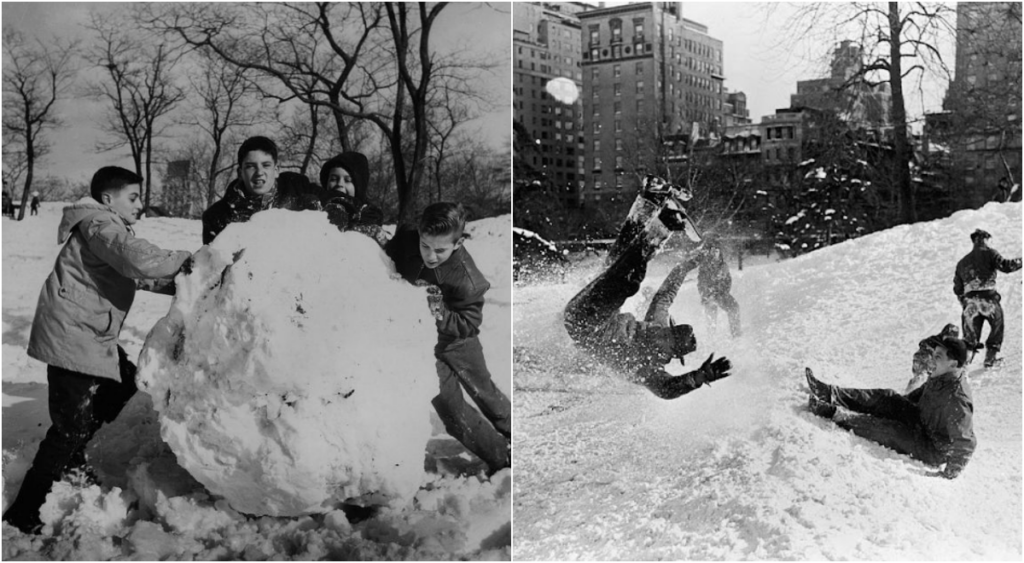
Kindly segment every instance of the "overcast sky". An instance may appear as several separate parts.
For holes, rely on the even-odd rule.
[[[37,171],[37,178],[51,174],[76,180],[90,178],[93,172],[101,166],[116,165],[132,168],[128,151],[96,153],[93,149],[100,134],[96,124],[104,110],[102,104],[85,99],[75,99],[64,102],[59,109],[68,126],[50,134],[54,149]],[[478,55],[509,52],[511,40],[511,8],[508,3],[491,3],[486,4],[455,3],[447,7],[437,21],[431,42],[441,51],[459,46],[468,46]],[[90,10],[115,11],[124,6],[120,3],[55,3],[33,2],[18,3],[2,2],[2,22],[4,29],[14,27],[29,36],[48,38],[55,35],[71,38],[88,38],[91,33],[82,26],[89,21]],[[467,127],[480,131],[480,135],[497,150],[507,150],[511,118],[511,85],[509,57],[494,59],[503,66],[481,80],[481,86],[497,101],[496,108]],[[80,81],[96,76],[96,69],[87,69],[79,74]]]

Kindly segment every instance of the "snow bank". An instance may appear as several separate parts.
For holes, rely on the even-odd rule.
[[[270,211],[229,227],[212,244],[196,254],[192,273],[177,277],[177,292],[170,313],[153,328],[139,360],[139,387],[151,396],[161,421],[161,434],[185,468],[214,494],[225,497],[234,509],[249,514],[287,516],[326,511],[344,500],[373,504],[410,501],[422,480],[425,445],[430,436],[429,409],[436,382],[431,351],[437,333],[421,290],[394,276],[390,260],[370,238],[356,233],[339,233],[322,214]],[[396,353],[380,353],[385,346]]]
[[[951,289],[955,263],[972,248],[969,233],[980,226],[993,234],[992,245],[1008,258],[1021,256],[1021,205],[1013,202],[959,212],[948,218],[886,230],[787,260],[733,271],[733,293],[742,309],[744,337],[735,341],[707,326],[693,279],[687,279],[670,311],[676,321],[694,324],[699,346],[686,370],[715,352],[733,360],[733,375],[674,401],[663,401],[603,368],[594,369],[570,343],[559,318],[564,305],[597,271],[581,275],[569,282],[515,288],[516,395],[515,555],[517,560],[903,560],[1020,559],[1022,551],[1021,422],[1021,271],[997,277],[1007,323],[1001,370],[985,370],[976,359],[966,372],[973,389],[978,450],[957,480],[935,479],[931,468],[854,435],[808,412],[803,367],[810,366],[826,381],[852,387],[905,389],[918,341],[950,322],[959,324],[960,307]],[[667,252],[654,258],[641,291],[659,286],[675,259]],[[637,313],[643,299],[638,296],[622,309]]]

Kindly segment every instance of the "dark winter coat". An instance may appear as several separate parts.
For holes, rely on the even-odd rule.
[[[475,337],[479,334],[485,293],[491,286],[476,266],[471,256],[463,245],[455,250],[447,260],[432,270],[425,267],[419,251],[419,235],[415,226],[403,225],[397,231],[395,235],[385,246],[385,251],[394,262],[398,273],[409,282],[414,283],[418,280],[424,280],[440,287],[445,307],[442,320],[437,321],[439,343],[443,345],[459,339]]]
[[[281,172],[274,187],[268,194],[261,196],[247,193],[240,179],[235,179],[229,184],[224,197],[205,211],[202,217],[203,231],[202,236],[203,244],[210,244],[219,233],[232,223],[247,222],[256,212],[271,208],[286,209],[296,211],[321,209],[319,189],[304,176],[293,172]]]
[[[729,294],[731,290],[731,275],[723,252],[718,244],[710,245],[701,253],[697,284],[699,294],[704,297],[710,297],[716,295]]]
[[[917,406],[919,413],[919,421],[924,431],[947,465],[945,471],[947,476],[954,477],[960,473],[972,455],[977,443],[973,430],[973,402],[972,393],[966,378],[961,370],[954,373],[932,377],[919,388],[905,397]]]
[[[355,230],[366,233],[375,238],[376,233],[380,231],[383,221],[383,212],[377,207],[365,201],[350,196],[339,190],[323,191],[321,203],[323,210],[327,212],[329,221],[341,230]]]
[[[71,371],[120,381],[118,337],[125,318],[134,300],[137,280],[169,278],[176,274],[190,252],[164,250],[135,236],[129,224],[111,208],[89,197],[64,208],[58,231],[58,242],[64,245],[40,293],[28,345],[28,355],[45,363]]]
[[[995,292],[996,286],[997,271],[1011,273],[1021,269],[1022,263],[1020,258],[1009,260],[1002,258],[999,252],[987,246],[976,246],[957,263],[954,279],[954,293],[960,298],[973,293],[986,292]]]

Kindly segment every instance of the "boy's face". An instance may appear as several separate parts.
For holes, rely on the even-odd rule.
[[[239,170],[239,175],[246,189],[250,194],[263,195],[269,192],[274,186],[278,176],[278,172],[276,163],[271,155],[262,151],[254,150],[247,153],[240,163]]]
[[[446,261],[451,256],[454,251],[462,245],[462,240],[455,241],[453,234],[434,235],[424,234],[420,234],[420,239],[419,250],[425,266],[430,269],[433,269]]]
[[[328,185],[325,187],[330,191],[336,190],[344,193],[351,197],[355,196],[355,186],[351,176],[344,168],[332,168],[328,176]]]
[[[932,374],[932,377],[943,375],[953,372],[957,369],[957,360],[949,357],[946,348],[940,345],[935,348],[933,352],[933,357],[935,361],[936,368]]]
[[[102,201],[123,217],[129,225],[136,223],[140,216],[142,211],[143,205],[141,198],[141,184],[128,184],[120,190],[111,190],[104,192],[101,196]]]

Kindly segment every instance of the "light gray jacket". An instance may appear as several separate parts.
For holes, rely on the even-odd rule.
[[[58,232],[58,244],[64,244],[39,296],[28,347],[28,355],[50,365],[81,373],[120,381],[117,346],[119,333],[134,299],[137,280],[172,278],[191,254],[186,251],[167,251],[135,236],[129,224],[111,208],[87,197],[65,208]]]

